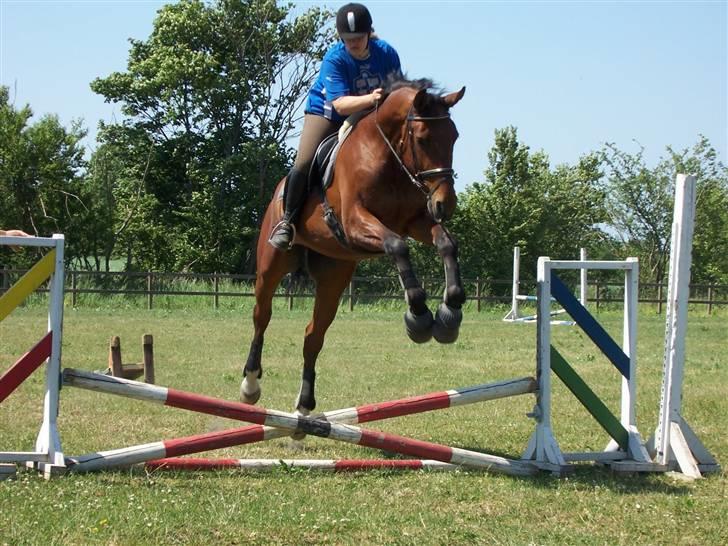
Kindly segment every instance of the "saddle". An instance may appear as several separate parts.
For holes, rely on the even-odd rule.
[[[326,223],[339,243],[343,246],[348,248],[349,244],[343,229],[334,211],[330,206],[326,197],[326,191],[333,181],[337,155],[343,143],[349,135],[356,124],[369,111],[363,111],[349,116],[344,122],[339,131],[328,136],[320,143],[314,156],[308,175],[308,194],[315,190],[320,193],[324,212],[323,216]],[[285,193],[285,184],[279,195],[279,199],[283,201]]]
[[[318,147],[311,165],[308,178],[309,190],[319,187],[324,191],[330,186],[333,180],[334,170],[337,155],[340,148],[343,143],[349,135],[356,124],[368,111],[363,111],[351,115],[344,122],[337,133],[335,133],[325,138]]]

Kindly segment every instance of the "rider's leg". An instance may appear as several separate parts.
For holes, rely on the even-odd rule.
[[[288,175],[286,183],[286,195],[284,203],[284,214],[281,220],[273,229],[268,242],[278,249],[285,250],[289,249],[292,244],[294,235],[294,227],[301,209],[305,201],[307,190],[308,175],[314,155],[320,143],[329,135],[338,130],[340,124],[318,115],[306,114],[304,120],[304,124],[295,163]]]

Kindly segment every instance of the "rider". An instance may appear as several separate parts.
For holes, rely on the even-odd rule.
[[[316,149],[327,136],[337,131],[346,117],[357,112],[373,108],[382,97],[382,86],[389,75],[401,72],[399,56],[393,47],[373,34],[371,14],[363,4],[349,3],[339,8],[336,18],[336,28],[341,41],[330,48],[324,57],[319,75],[309,92],[305,110],[304,123],[295,163],[287,177],[283,218],[272,230],[269,241],[276,249],[287,250],[292,246],[296,219],[306,196],[308,174]]]

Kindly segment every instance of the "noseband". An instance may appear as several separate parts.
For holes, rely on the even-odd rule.
[[[412,174],[394,148],[382,129],[378,122],[378,111],[379,103],[377,102],[375,109],[375,124],[380,134],[400,166],[407,176],[412,184],[417,187],[426,197],[429,204],[433,195],[443,182],[438,183],[434,188],[430,189],[425,182],[426,178],[441,177],[447,177],[454,181],[455,171],[451,168],[443,167],[426,170],[423,171],[419,170],[419,163],[416,151],[413,129],[411,125],[411,121],[424,121],[422,122],[450,119],[450,113],[438,116],[417,116],[413,114],[413,109],[414,105],[410,106],[406,119],[405,133],[407,138],[412,141],[412,152],[416,174]]]

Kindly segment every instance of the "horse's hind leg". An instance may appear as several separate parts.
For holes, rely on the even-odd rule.
[[[243,372],[244,376],[240,389],[240,399],[245,403],[254,404],[260,399],[261,391],[259,380],[262,376],[262,369],[261,358],[265,332],[269,324],[272,312],[272,301],[274,293],[281,280],[286,273],[293,271],[299,266],[303,252],[299,246],[288,252],[280,252],[264,242],[264,246],[259,248],[255,292],[256,301],[253,314],[254,332],[245,366]]]
[[[323,346],[325,334],[334,319],[338,309],[340,296],[348,285],[356,267],[356,262],[332,259],[309,251],[309,260],[308,267],[310,275],[316,282],[316,289],[313,316],[306,328],[303,351],[304,363],[301,386],[295,405],[296,411],[304,415],[310,414],[314,409],[316,405],[314,389],[316,360]]]

